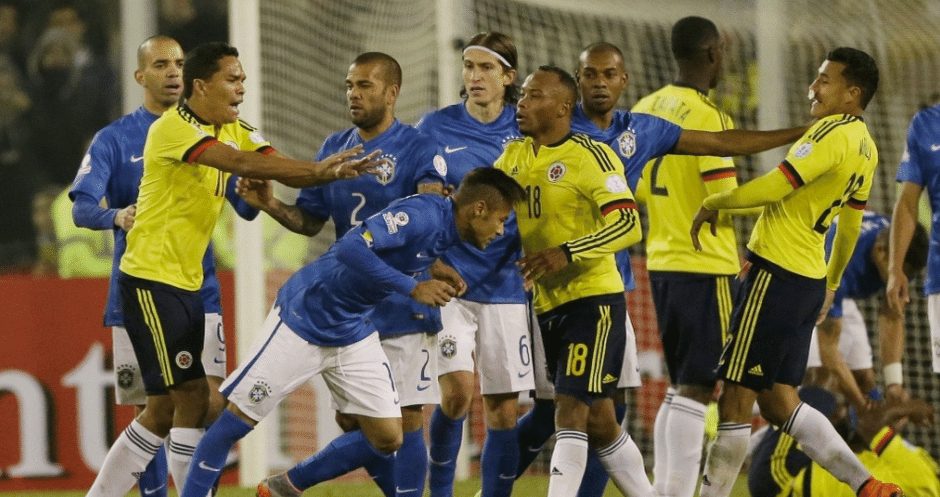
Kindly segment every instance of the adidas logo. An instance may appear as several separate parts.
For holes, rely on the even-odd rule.
[[[758,364],[753,367],[749,370],[748,371],[749,374],[756,376],[763,376],[762,367]]]
[[[606,374],[602,380],[602,384],[606,384],[617,381],[618,378],[611,375],[610,373]]]
[[[552,469],[550,475],[553,476],[563,476],[563,473],[555,467],[552,467]]]

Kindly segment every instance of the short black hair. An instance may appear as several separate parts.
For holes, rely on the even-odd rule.
[[[842,75],[850,85],[859,87],[862,92],[860,103],[863,110],[865,109],[877,90],[879,83],[879,71],[876,63],[870,55],[863,51],[849,47],[840,47],[828,53],[827,60],[844,64]]]
[[[527,197],[525,189],[514,179],[502,171],[492,167],[480,167],[470,171],[465,175],[453,197],[457,206],[483,199],[489,205],[497,205],[498,202],[502,202],[511,207],[516,203],[525,201]]]
[[[696,16],[690,16],[681,19],[674,24],[671,33],[671,49],[675,60],[689,60],[694,58],[706,45],[711,40],[720,36],[717,26],[711,21],[705,18]]]
[[[382,65],[383,71],[383,76],[384,80],[387,85],[396,85],[401,89],[402,81],[402,70],[399,63],[390,55],[380,52],[366,52],[356,57],[353,62],[353,65],[378,63]]]
[[[198,46],[186,54],[183,71],[183,80],[184,88],[183,97],[187,99],[191,97],[194,87],[193,83],[195,79],[208,80],[221,68],[220,60],[227,56],[239,57],[237,49],[223,42],[208,42]]]
[[[553,65],[542,65],[537,69],[540,71],[549,72],[557,75],[560,81],[569,94],[573,107],[578,101],[578,87],[577,82],[573,76],[565,70]]]
[[[508,35],[498,32],[480,32],[476,34],[466,43],[465,47],[475,45],[482,46],[494,51],[505,59],[511,65],[508,67],[501,63],[504,71],[517,69],[518,57],[517,51],[513,41]],[[520,92],[519,84],[514,81],[510,85],[506,86],[503,98],[505,104],[510,105],[514,105],[518,100]],[[461,98],[468,98],[467,89],[462,87],[460,91]]]

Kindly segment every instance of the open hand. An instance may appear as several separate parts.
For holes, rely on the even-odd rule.
[[[561,247],[549,247],[530,255],[525,256],[516,263],[524,279],[533,281],[538,279],[543,275],[561,270],[569,264],[567,256]]]
[[[713,236],[717,236],[717,231],[718,211],[709,209],[703,206],[702,206],[695,215],[692,222],[690,233],[693,245],[697,251],[701,251],[702,247],[699,238],[699,233],[703,224],[710,223],[710,231]]]

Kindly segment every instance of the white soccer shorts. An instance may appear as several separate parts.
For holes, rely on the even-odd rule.
[[[638,387],[642,385],[636,342],[636,335],[628,312],[625,321],[626,336],[625,340],[624,359],[617,388],[631,388]],[[544,346],[536,324],[533,338],[534,344],[535,380],[535,399],[550,400],[554,399],[554,385],[548,378],[548,370]]]
[[[455,298],[441,309],[443,328],[438,335],[438,369],[440,375],[457,371],[473,371],[475,358],[481,386],[481,393],[485,395],[527,391],[534,388],[530,328],[534,324],[528,304],[486,304]]]
[[[146,405],[146,392],[143,385],[140,369],[130,340],[126,330],[123,326],[112,326],[113,359],[115,378],[115,387],[116,404],[121,405]],[[205,315],[205,335],[203,351],[201,359],[207,376],[215,376],[221,378],[226,376],[226,347],[221,314],[211,313]]]
[[[391,369],[376,332],[353,344],[341,347],[322,347],[308,342],[291,330],[279,317],[279,307],[270,312],[244,361],[222,384],[221,391],[247,415],[256,421],[263,419],[283,398],[317,374],[321,375],[332,394],[333,400],[342,413],[380,418],[400,418],[400,400],[394,387]]]
[[[871,369],[873,365],[872,351],[864,319],[855,301],[847,298],[842,301],[843,314],[838,349],[850,370],[858,370]],[[819,350],[818,332],[815,327],[813,330],[807,362],[807,368],[822,367],[822,363]]]
[[[932,368],[934,373],[940,374],[940,294],[932,294],[927,297],[927,311],[931,337],[931,348]]]
[[[439,404],[441,400],[438,378],[438,370],[436,349],[438,336],[424,333],[415,333],[386,338],[381,340],[381,344],[387,356],[400,400],[400,405],[405,407],[410,406],[433,404]]]

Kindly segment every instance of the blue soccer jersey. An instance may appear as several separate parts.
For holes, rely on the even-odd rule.
[[[896,177],[899,182],[909,182],[919,185],[927,190],[931,209],[933,213],[930,232],[930,239],[924,293],[928,295],[940,292],[940,214],[940,176],[940,104],[923,110],[915,115],[908,130],[906,147]]]
[[[381,149],[381,158],[387,161],[378,175],[364,175],[355,179],[333,182],[323,186],[302,189],[296,205],[314,217],[322,219],[333,218],[337,240],[368,218],[386,207],[393,201],[417,193],[418,184],[430,182],[444,184],[447,167],[436,142],[414,128],[396,120],[390,128],[377,137],[367,142],[362,141],[356,126],[333,135],[325,141],[315,160],[320,161],[332,154],[362,144],[366,153]],[[441,330],[440,310],[420,304],[407,296],[397,294],[380,304],[373,316],[373,323],[383,337],[418,332],[436,333]]]
[[[880,232],[890,227],[889,217],[869,211],[864,211],[860,234],[851,258],[846,267],[841,279],[840,287],[836,292],[832,306],[827,316],[837,318],[842,317],[842,300],[846,298],[859,299],[867,298],[879,292],[885,288],[886,283],[882,278],[872,258],[872,252],[876,239]],[[833,221],[825,239],[827,258],[828,258],[836,231],[837,221]]]
[[[428,134],[442,146],[448,164],[447,184],[457,186],[470,170],[480,167],[491,167],[508,142],[521,136],[515,118],[515,107],[506,105],[498,118],[490,123],[480,123],[468,113],[463,102],[430,113],[424,116],[417,125],[420,130]],[[521,246],[514,212],[505,226],[505,234],[497,238],[483,250],[461,241],[444,255],[443,261],[455,269],[467,283],[468,288],[462,299],[482,303],[527,303],[522,284],[522,278],[515,264],[521,256]]]
[[[95,229],[112,229],[115,215],[119,210],[136,203],[139,186],[143,171],[143,149],[148,130],[158,116],[141,107],[135,111],[120,118],[97,133],[84,157],[69,193],[70,198],[76,203],[75,222],[79,226]],[[126,248],[126,230],[114,229],[114,261],[104,319],[104,326],[123,326],[123,314],[117,284],[118,265]],[[206,313],[221,313],[220,294],[211,244],[203,259],[205,278],[200,292]],[[242,217],[250,218],[257,215],[257,211],[247,205],[235,192],[234,177],[228,186],[228,198]],[[108,209],[98,206],[102,198],[106,199]]]
[[[668,154],[675,146],[682,131],[680,127],[664,119],[652,115],[630,112],[626,110],[615,110],[611,124],[606,130],[602,130],[585,115],[581,103],[573,111],[571,128],[573,132],[586,134],[593,139],[604,143],[614,150],[623,163],[625,176],[631,190],[635,193],[643,168],[649,160]],[[617,265],[621,272],[626,290],[634,290],[635,283],[628,251],[624,250],[616,253]]]
[[[394,293],[408,298],[417,283],[415,276],[426,271],[447,248],[459,241],[451,199],[436,195],[413,195],[396,201],[344,235],[322,256],[293,275],[279,291],[275,304],[283,321],[300,336],[314,345],[333,347],[349,345],[365,338],[377,329],[369,319],[378,304]]]

